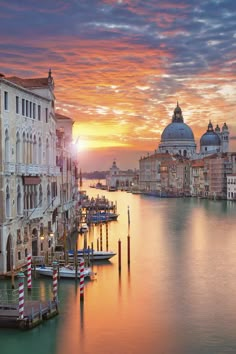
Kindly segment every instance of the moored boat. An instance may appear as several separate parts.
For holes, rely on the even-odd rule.
[[[82,234],[88,232],[89,229],[87,223],[82,223],[79,229],[79,233]]]
[[[77,251],[77,253],[78,257],[82,257],[86,256],[87,257],[89,256],[91,259],[91,261],[108,260],[112,258],[112,257],[116,255],[116,253],[112,251],[98,251],[85,248],[87,249],[81,249]],[[72,250],[68,252],[68,256],[72,258],[73,256],[74,258],[74,251]]]
[[[116,221],[119,215],[119,214],[111,212],[106,212],[102,211],[102,212],[95,213],[88,215],[87,220],[88,223],[98,223],[112,221]]]
[[[76,270],[74,266],[69,265],[67,266],[59,267],[59,276],[62,278],[68,278],[75,279],[76,275]],[[51,276],[52,278],[53,272],[53,267],[47,266],[43,266],[39,267],[36,267],[36,272],[41,275],[47,276]],[[91,268],[84,267],[84,277],[89,277],[93,275]],[[79,266],[78,269],[77,276],[78,278],[80,277]]]

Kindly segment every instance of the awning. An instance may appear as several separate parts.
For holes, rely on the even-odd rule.
[[[23,176],[23,184],[26,185],[36,185],[40,184],[41,180],[40,177],[36,176]]]

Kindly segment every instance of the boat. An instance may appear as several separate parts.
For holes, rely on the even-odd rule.
[[[88,232],[89,229],[87,223],[82,223],[79,229],[79,233],[82,234]]]
[[[76,270],[74,266],[68,265],[66,266],[59,267],[59,276],[62,278],[68,278],[75,279],[76,275]],[[49,276],[52,277],[53,273],[53,267],[49,266],[43,266],[45,265],[38,267],[36,267],[36,272],[41,275],[45,276]],[[93,275],[92,269],[88,267],[87,269],[85,266],[84,271],[84,277],[89,277]],[[77,277],[80,278],[79,266],[78,269]]]
[[[112,257],[116,255],[116,253],[112,251],[101,251],[93,250],[89,248],[85,248],[87,249],[81,249],[77,251],[78,257],[90,257],[91,261],[108,260],[112,258]],[[70,251],[68,251],[68,256],[69,258],[73,258],[74,256],[74,251],[72,250]]]
[[[88,223],[95,223],[93,224],[104,222],[112,221],[116,221],[119,215],[119,214],[111,212],[105,212],[104,211],[100,212],[91,214],[88,215],[87,220]]]

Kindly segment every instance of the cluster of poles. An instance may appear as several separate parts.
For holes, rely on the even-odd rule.
[[[20,272],[18,275],[19,282],[18,286],[18,290],[19,296],[18,295],[19,303],[19,319],[24,319],[24,306],[25,302],[24,295],[24,280],[25,276],[23,272]],[[59,267],[58,262],[54,261],[52,265],[53,269],[52,275],[53,283],[52,285],[53,301],[57,303],[58,301],[58,283],[59,273],[58,271]],[[80,298],[82,302],[84,299],[84,277],[85,263],[84,258],[79,258],[79,270],[80,278],[79,276],[80,290]],[[29,293],[32,288],[32,258],[30,254],[27,257],[27,287]],[[130,237],[129,233],[130,229],[130,213],[128,207],[128,225],[127,248],[127,253],[128,267],[130,264]],[[119,272],[121,269],[121,241],[119,238],[118,245],[118,264]],[[100,227],[100,248],[99,245],[99,239],[97,239],[98,243],[97,244],[97,249],[102,251],[103,247],[102,242],[102,224]],[[108,251],[108,226],[106,223],[106,248]]]
[[[25,293],[24,281],[25,275],[22,271],[21,271],[18,275],[19,282],[18,287],[18,298],[19,320],[25,319],[24,318]],[[52,287],[53,301],[58,304],[58,281],[59,275],[58,268],[59,270],[58,263],[59,262],[54,261],[52,265],[53,266],[52,279]],[[84,270],[85,266],[84,259],[80,257],[79,264],[79,269],[80,275],[79,279],[80,289],[80,298],[82,302],[84,299]],[[32,259],[31,255],[27,255],[27,287],[29,293],[32,289]]]

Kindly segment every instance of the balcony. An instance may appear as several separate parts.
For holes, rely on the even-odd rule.
[[[16,164],[16,169],[15,169],[17,174],[20,175],[29,175],[36,176],[40,175],[47,174],[47,166],[43,165],[33,164],[29,164],[20,163]]]
[[[33,209],[26,209],[24,210],[24,214],[25,220],[30,220],[43,217],[43,208],[41,207]]]
[[[16,168],[15,163],[9,162],[5,162],[4,165],[4,170],[5,174],[10,174],[8,175],[13,174],[14,174],[16,170]]]
[[[50,175],[56,176],[59,176],[61,174],[60,167],[58,166],[48,166],[47,169],[47,173],[50,177]]]

